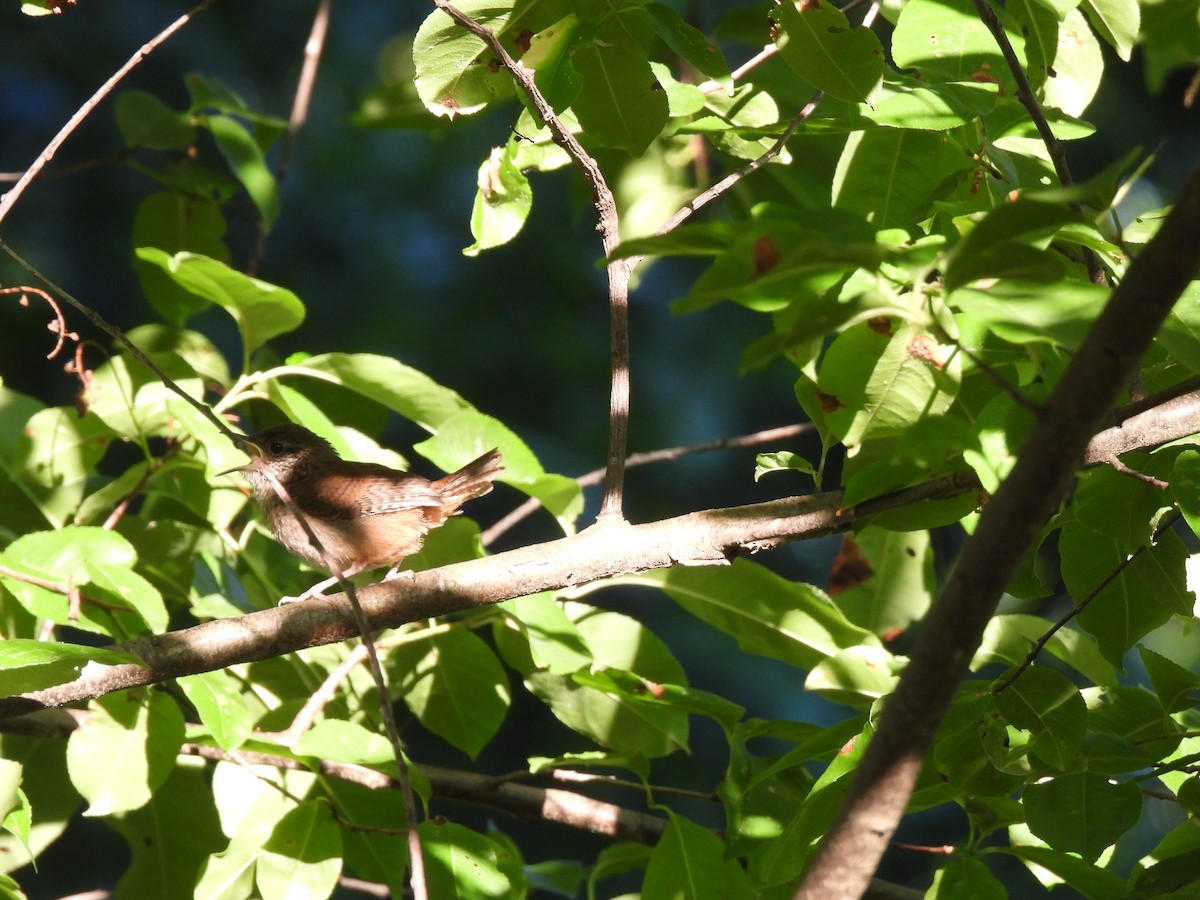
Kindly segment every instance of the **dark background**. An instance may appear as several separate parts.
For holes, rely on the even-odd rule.
[[[477,169],[491,147],[505,142],[516,115],[512,106],[433,133],[360,129],[349,120],[377,78],[378,57],[390,38],[413,31],[431,7],[425,3],[336,3],[308,123],[298,141],[282,191],[283,212],[266,245],[258,276],[293,290],[309,308],[303,328],[272,343],[282,357],[295,350],[381,353],[421,369],[520,433],[549,470],[575,475],[602,465],[607,434],[608,344],[606,292],[591,206],[572,170],[533,176],[534,209],[521,235],[506,247],[465,258]],[[668,302],[684,293],[696,269],[673,261],[646,269],[631,298],[632,384],[631,450],[637,451],[737,435],[798,420],[786,365],[737,375],[741,353],[768,325],[760,316],[727,303],[690,317],[672,316]],[[112,157],[121,149],[109,99],[77,130],[0,228],[0,235],[51,277],[124,329],[154,320],[131,268],[130,233],[134,211],[154,183]],[[12,0],[0,5],[0,172],[20,173],[100,84],[143,43],[189,6],[148,0],[85,1],[62,16],[26,18]],[[142,88],[180,109],[189,102],[182,77],[193,70],[220,80],[261,111],[287,118],[315,2],[220,2],[160,48],[117,89]],[[1071,145],[1071,163],[1081,180],[1134,146],[1162,149],[1143,186],[1131,194],[1128,213],[1160,205],[1196,161],[1197,118],[1180,107],[1187,72],[1171,80],[1160,97],[1146,97],[1137,57],[1125,65],[1108,53],[1105,86],[1086,115],[1100,135]],[[801,691],[803,672],[737,654],[731,640],[689,619],[650,593],[604,594],[603,602],[639,617],[670,644],[697,687],[718,691],[761,717],[832,721],[844,712]],[[625,511],[634,522],[792,493],[804,488],[784,474],[753,482],[754,449],[699,456],[629,472]],[[112,885],[128,857],[122,841],[102,825],[78,818],[64,839],[19,878],[34,899]],[[6,385],[52,403],[71,404],[78,383],[45,355],[52,346],[44,309],[0,300],[0,376]],[[540,752],[585,745],[519,696],[517,707],[478,767],[495,773],[521,767],[533,732]],[[714,727],[694,719],[695,753],[655,769],[660,782],[712,786],[724,763],[724,741]],[[539,823],[501,821],[534,861],[559,856],[592,859],[603,843]],[[836,538],[779,550],[763,561],[787,574],[823,585]],[[935,844],[962,840],[964,824],[954,814],[918,816],[899,839]],[[236,333],[222,311],[210,311],[188,324],[210,335],[233,360],[239,357]],[[892,854],[883,876],[925,885],[936,859]],[[245,201],[227,241],[239,266],[254,250],[253,211]],[[461,753],[411,732],[414,758],[466,766]],[[521,499],[502,488],[471,511],[486,526]],[[553,536],[547,524],[535,522],[505,538],[509,544]],[[396,420],[386,438],[400,448],[424,435]],[[729,3],[696,2],[691,11],[703,28]],[[755,45],[733,42],[724,47],[733,66],[752,55],[768,38]],[[0,257],[0,285],[28,281],[7,258]],[[484,828],[487,816],[455,807],[446,814]],[[73,315],[70,327],[107,343]],[[813,457],[817,446],[801,441],[787,447]],[[1027,875],[1014,871],[1015,884],[1034,891]]]

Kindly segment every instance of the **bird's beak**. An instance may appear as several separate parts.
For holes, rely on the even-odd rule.
[[[263,457],[263,453],[260,447],[247,437],[239,437],[236,442],[240,449],[247,453],[251,458],[250,462],[240,466],[231,468],[218,473],[216,477],[242,472],[257,465]]]

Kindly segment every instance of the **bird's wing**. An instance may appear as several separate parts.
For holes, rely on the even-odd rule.
[[[371,464],[356,466],[353,478],[325,478],[311,496],[314,514],[327,518],[348,519],[392,513],[404,510],[442,506],[445,501],[427,478]]]

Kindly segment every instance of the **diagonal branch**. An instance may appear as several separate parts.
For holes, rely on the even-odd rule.
[[[854,776],[838,815],[813,862],[798,896],[804,900],[858,898],[866,887],[906,807],[937,730],[965,674],[1003,591],[1036,537],[1064,497],[1088,446],[1179,295],[1200,267],[1200,167],[1193,172],[1166,221],[1129,268],[1052,393],[1008,477],[990,499],[919,636],[909,664],[884,709],[882,720]]]
[[[0,196],[0,223],[6,217],[28,186],[36,177],[70,135],[130,71],[138,65],[152,52],[191,20],[210,6],[216,0],[203,0],[198,5],[174,21],[144,45],[123,65],[76,111],[45,148],[39,156],[22,175],[11,190]]]

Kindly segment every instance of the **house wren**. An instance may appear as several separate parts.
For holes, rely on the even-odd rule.
[[[275,537],[293,554],[315,566],[327,568],[328,563],[273,487],[267,471],[282,485],[343,577],[387,565],[394,566],[421,548],[425,534],[459,512],[461,504],[490,492],[493,480],[503,471],[500,454],[494,449],[455,472],[434,481],[377,464],[343,461],[327,441],[298,424],[272,426],[243,439],[242,446],[253,460],[227,472],[239,472],[247,479]],[[311,588],[300,598],[315,595],[337,581],[336,577]]]

